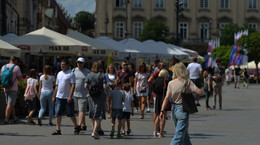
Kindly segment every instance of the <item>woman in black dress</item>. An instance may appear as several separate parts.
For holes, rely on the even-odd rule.
[[[157,132],[160,128],[160,134],[159,137],[164,137],[163,132],[165,125],[165,117],[163,119],[160,120],[159,116],[160,114],[161,107],[166,94],[168,82],[167,80],[168,76],[169,75],[167,70],[166,69],[162,69],[159,74],[157,79],[154,82],[153,87],[153,91],[156,95],[155,109],[154,120],[154,134],[153,132],[154,137],[157,136]],[[169,107],[165,109],[164,116],[168,113],[166,111],[170,111],[170,107],[168,106]],[[159,126],[160,123],[160,127]]]

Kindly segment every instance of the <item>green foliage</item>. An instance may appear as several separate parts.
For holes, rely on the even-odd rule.
[[[89,33],[90,35],[89,30],[93,29],[92,30],[94,29],[95,18],[94,14],[93,14],[89,12],[83,11],[79,11],[81,12],[78,12],[74,18],[74,21],[79,24],[79,25],[81,29],[82,33],[86,34],[88,35]]]
[[[164,23],[160,21],[156,21],[156,20],[151,19],[149,20],[148,20],[146,25],[145,26],[141,35],[140,36],[140,41],[143,41],[151,39],[155,41],[166,41],[169,34],[169,30],[168,26]]]
[[[25,80],[19,81],[18,82],[18,94],[20,95],[24,95],[25,90],[26,88],[27,82],[26,78]]]
[[[228,66],[230,55],[231,51],[233,46],[220,46],[215,48],[214,48],[212,53],[212,57],[215,58],[220,58],[222,61],[221,62],[223,66]]]
[[[234,34],[240,31],[247,30],[249,30],[249,34],[254,32],[257,31],[253,28],[251,28],[247,25],[242,26],[244,27],[240,27],[236,24],[228,24],[223,28],[225,29],[221,29],[221,35],[220,39],[221,45],[233,45],[234,43]]]

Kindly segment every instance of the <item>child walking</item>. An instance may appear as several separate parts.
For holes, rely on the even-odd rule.
[[[118,79],[116,79],[114,84],[115,86],[115,90],[112,90],[110,94],[110,99],[109,97],[110,105],[112,102],[112,119],[111,123],[112,125],[112,129],[110,134],[111,138],[114,136],[115,129],[115,121],[117,117],[118,123],[118,128],[117,137],[118,139],[122,138],[121,133],[120,135],[121,127],[121,123],[123,116],[123,111],[122,113],[123,106],[122,102],[126,101],[125,100],[125,94],[123,90],[119,90],[121,89],[121,81]]]
[[[133,111],[134,107],[134,100],[133,95],[130,94],[130,84],[126,83],[123,85],[123,89],[125,93],[125,102],[123,104],[123,112],[122,129],[122,136],[125,136],[125,120],[127,123],[127,134],[128,136],[131,132],[130,125],[130,111],[133,117],[134,113]]]
[[[35,69],[31,69],[29,73],[30,78],[27,79],[27,84],[24,96],[25,98],[26,103],[28,110],[28,116],[26,116],[26,118],[28,122],[28,124],[36,125],[35,124],[35,123],[32,118],[33,115],[36,109],[36,94],[38,97],[37,87],[36,87],[38,84],[38,80],[36,78],[36,73]]]
[[[210,107],[208,101],[209,103],[209,98],[211,94],[212,90],[213,92],[212,85],[212,80],[211,75],[209,70],[205,70],[203,73],[204,80],[204,84],[203,88],[205,92],[206,96],[206,110],[211,110],[212,108]]]

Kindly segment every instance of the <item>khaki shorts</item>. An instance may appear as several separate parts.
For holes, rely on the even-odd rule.
[[[74,97],[74,110],[77,111],[82,111],[86,112],[87,110],[87,98],[85,97]]]
[[[6,100],[6,104],[9,104],[14,106],[16,102],[17,96],[17,91],[12,90],[9,90],[4,92],[5,94]]]

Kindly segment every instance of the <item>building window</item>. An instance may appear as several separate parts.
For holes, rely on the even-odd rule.
[[[229,7],[229,0],[221,0],[221,4],[219,5],[221,5],[221,9],[228,9]]]
[[[188,0],[180,0],[178,1],[183,3],[182,8],[188,8]]]
[[[200,26],[199,30],[200,28],[200,39],[206,40],[204,39],[209,39],[209,23],[200,23],[199,27]]]
[[[125,34],[124,32],[125,30],[124,31],[125,27],[124,29],[125,25],[125,22],[115,22],[115,38],[124,38]]]
[[[257,0],[248,0],[249,4],[248,2],[249,8],[250,9],[256,9],[257,7]]]
[[[200,0],[200,8],[204,9],[208,8],[208,0]]]
[[[156,0],[156,4],[155,7],[158,8],[164,8],[164,0]]]
[[[224,29],[226,25],[230,24],[228,23],[219,23],[220,34],[219,32],[220,36],[222,35],[221,31],[223,30],[221,29]]]
[[[116,0],[116,7],[119,8],[123,8],[124,6],[124,1],[126,0]]]
[[[133,25],[133,37],[138,38],[139,38],[141,33],[142,33],[143,29],[143,22],[134,22]]]
[[[181,39],[187,39],[188,37],[188,23],[186,22],[180,22],[179,25],[179,32]]]
[[[134,8],[142,8],[143,6],[143,0],[134,0]]]
[[[250,23],[247,25],[251,28],[255,28],[257,31],[257,23]]]

